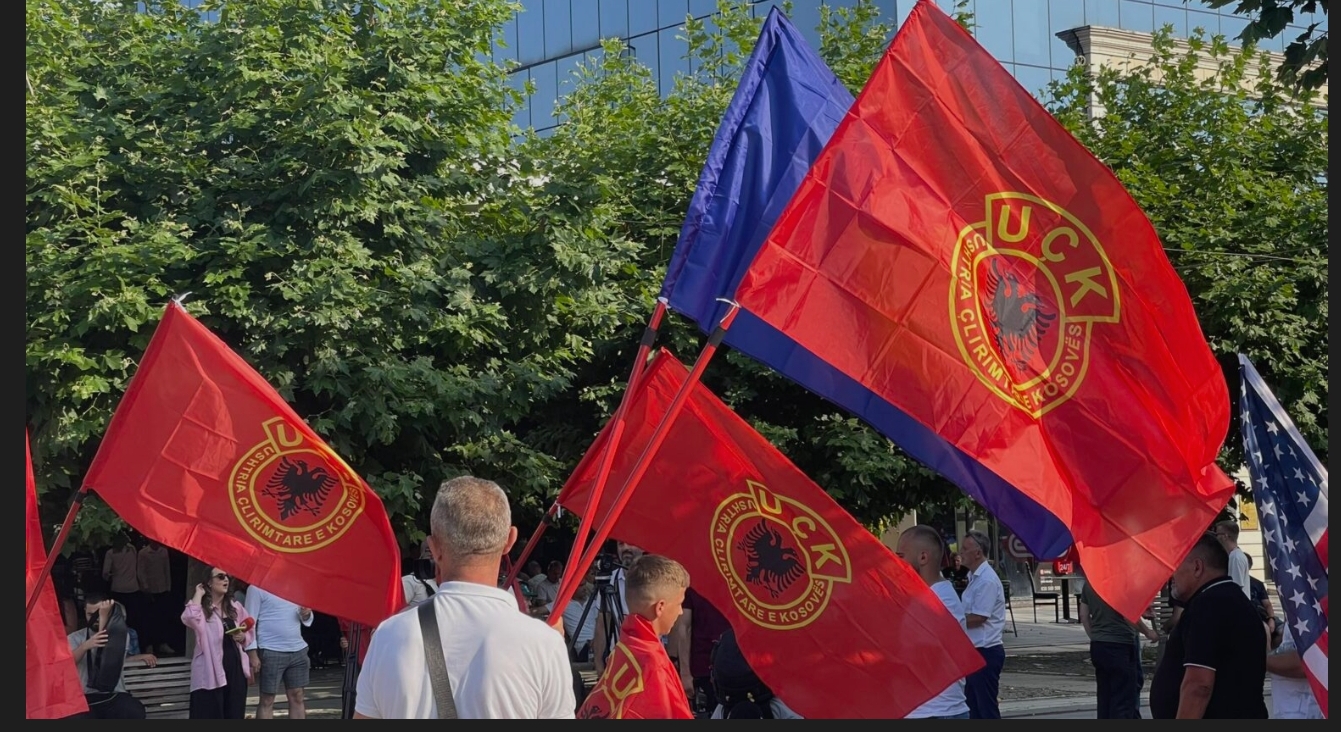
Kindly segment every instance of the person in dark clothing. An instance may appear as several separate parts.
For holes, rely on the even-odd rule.
[[[724,633],[731,628],[729,621],[701,595],[691,588],[686,591],[682,614],[671,633],[671,651],[677,656],[681,681],[696,713],[706,716],[716,708],[717,701],[710,675],[710,665],[713,646]]]
[[[1257,610],[1240,587],[1228,575],[1229,555],[1213,534],[1204,534],[1176,569],[1172,578],[1174,596],[1184,599],[1186,607],[1171,634],[1152,681],[1150,703],[1153,718],[1268,719],[1264,696],[1268,634]]]
[[[1090,640],[1091,663],[1095,666],[1097,698],[1097,719],[1140,719],[1140,692],[1142,678],[1139,633],[1154,641],[1158,640],[1157,633],[1143,622],[1133,624],[1114,610],[1094,591],[1092,583],[1086,582],[1079,595],[1078,610],[1085,631]]]

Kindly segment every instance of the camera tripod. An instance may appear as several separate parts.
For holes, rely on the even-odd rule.
[[[616,640],[625,615],[612,574],[596,576],[594,590],[584,602],[582,613],[575,628],[571,629],[573,640],[571,647],[574,658],[578,653],[577,639],[595,605],[600,617],[604,618],[603,627],[596,630],[603,634],[605,653],[610,653]]]

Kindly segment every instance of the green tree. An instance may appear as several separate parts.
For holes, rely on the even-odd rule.
[[[1296,14],[1314,14],[1320,10],[1326,16],[1328,8],[1328,0],[1206,0],[1208,6],[1219,9],[1235,3],[1233,13],[1250,18],[1250,22],[1236,38],[1247,44],[1254,44],[1258,41],[1273,38],[1286,30],[1288,25],[1295,22]],[[1319,28],[1320,23],[1314,22],[1288,44],[1285,50],[1285,61],[1278,70],[1279,78],[1288,84],[1304,89],[1317,89],[1327,82],[1328,56],[1327,52],[1328,30]]]
[[[1153,60],[1130,74],[1106,68],[1091,76],[1081,67],[1073,67],[1064,82],[1053,86],[1050,109],[1087,147],[1112,168],[1155,225],[1175,267],[1187,287],[1211,347],[1219,354],[1247,353],[1324,463],[1327,444],[1328,282],[1327,242],[1328,118],[1315,93],[1305,90],[1297,98],[1268,71],[1265,53],[1229,47],[1223,37],[1194,36],[1181,53],[1166,30],[1155,35]],[[1222,462],[1231,472],[1243,463],[1236,407]],[[1198,55],[1212,59],[1219,70],[1203,78],[1197,73]],[[1102,116],[1091,115],[1091,102],[1103,108]],[[1247,80],[1255,69],[1260,75],[1254,84]]]
[[[173,0],[136,6],[92,0],[44,0],[28,4],[27,229],[27,405],[36,465],[51,522],[68,503],[169,297],[191,291],[186,306],[259,370],[377,490],[407,542],[421,536],[431,491],[443,477],[470,470],[518,487],[518,509],[535,511],[565,473],[561,461],[523,440],[542,404],[568,391],[594,348],[628,310],[635,244],[607,235],[610,205],[565,210],[557,193],[540,185],[512,145],[511,115],[518,100],[502,68],[486,60],[500,27],[516,7],[500,0],[390,0],[380,3],[209,0],[197,10],[217,12],[217,23]],[[94,501],[76,525],[75,539],[101,543],[118,524]]]

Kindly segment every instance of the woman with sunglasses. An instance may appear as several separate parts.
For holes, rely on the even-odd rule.
[[[182,622],[195,633],[196,640],[191,669],[191,687],[189,719],[244,719],[247,689],[251,677],[250,663],[246,663],[243,649],[254,637],[254,621],[241,604],[232,598],[229,575],[216,566],[206,583],[199,584],[181,616]]]

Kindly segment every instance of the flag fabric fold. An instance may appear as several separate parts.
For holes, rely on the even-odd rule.
[[[88,711],[87,702],[69,646],[62,613],[49,576],[39,589],[40,599],[25,627],[25,690],[27,719],[58,719]],[[26,598],[31,597],[47,558],[40,522],[31,454],[26,438],[27,461],[26,488]]]
[[[1229,423],[1225,379],[1203,336],[1185,288],[1167,260],[1155,230],[1115,176],[1076,140],[976,41],[932,2],[921,0],[903,24],[850,111],[814,163],[743,277],[735,299],[746,309],[950,443],[1059,519],[1075,539],[1089,581],[1124,617],[1137,618],[1233,492],[1232,482],[1214,463]]]
[[[1241,371],[1240,424],[1256,506],[1272,578],[1276,582],[1285,616],[1309,682],[1324,716],[1328,715],[1328,570],[1327,547],[1328,525],[1328,473],[1246,355],[1239,354]]]
[[[788,706],[807,718],[900,718],[984,663],[959,625],[921,579],[751,427],[701,384],[694,385],[684,408],[614,526],[614,536],[679,561],[690,571],[692,587],[727,617],[752,668]],[[685,367],[664,350],[655,357],[630,402],[624,442],[610,473],[611,485],[622,485],[688,375]],[[602,450],[611,430],[608,424],[568,481],[557,503],[580,515],[587,505]],[[603,516],[615,498],[607,492],[596,509]]]
[[[244,359],[174,302],[169,305],[106,432],[85,481],[121,518],[143,534],[302,606],[373,626],[403,607],[399,548],[380,498],[296,413]]]
[[[719,300],[733,297],[741,278],[797,187],[853,103],[853,97],[780,10],[773,8],[765,21],[732,100],[718,128],[691,202],[660,293],[670,308],[694,320],[704,332],[711,332],[729,307]],[[749,312],[740,312],[724,342],[809,390],[857,415],[913,457],[949,479],[1014,530],[1037,557],[1048,558],[1060,555],[1073,541],[1068,529],[1056,516],[951,443],[863,384],[797,343],[789,335]]]

